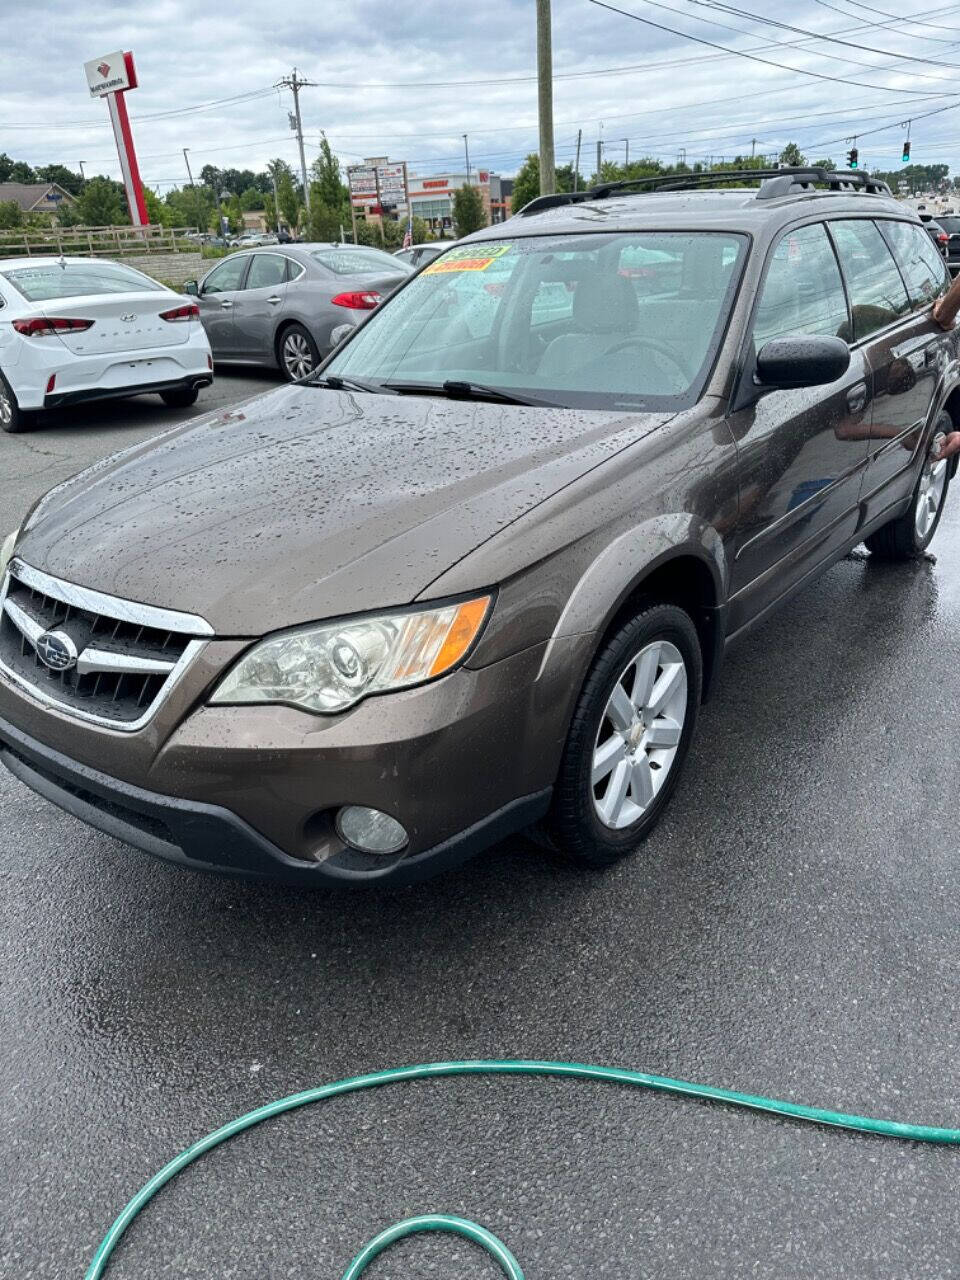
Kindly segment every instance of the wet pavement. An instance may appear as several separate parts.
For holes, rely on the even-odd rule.
[[[960,678],[960,487],[935,541],[938,562],[888,567],[858,555],[838,565],[731,652],[668,816],[634,861],[599,876],[560,868],[520,837],[501,845],[460,872],[409,890],[332,896],[205,878],[158,864],[70,818],[0,773],[0,1276],[79,1279],[103,1232],[126,1199],[169,1157],[230,1117],[272,1098],[351,1073],[433,1058],[528,1056],[617,1064],[851,1111],[960,1126],[957,695]],[[437,1209],[481,1220],[515,1249],[529,1280],[598,1277],[949,1277],[958,1275],[960,1153],[850,1135],[609,1086],[500,1078],[405,1085],[304,1110],[247,1133],[172,1183],[135,1224],[107,1272],[114,1278],[337,1278],[365,1239],[396,1218]],[[43,489],[95,457],[149,435],[176,416],[145,401],[85,410],[77,426],[0,439],[0,526],[5,532]],[[459,1241],[420,1237],[383,1256],[369,1276],[490,1278],[495,1266]],[[221,376],[211,392],[225,402],[273,385],[267,376]]]

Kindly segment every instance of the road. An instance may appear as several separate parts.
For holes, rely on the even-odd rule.
[[[172,1155],[231,1116],[295,1090],[360,1071],[437,1058],[524,1056],[611,1063],[862,1113],[960,1125],[957,695],[960,642],[960,496],[954,498],[934,546],[939,560],[889,568],[858,555],[838,565],[731,653],[668,817],[635,860],[601,876],[563,870],[518,837],[456,874],[408,890],[332,896],[205,878],[157,864],[56,810],[4,774],[0,779],[0,1151],[0,1274],[23,1280],[80,1278],[102,1233],[127,1198]],[[500,1079],[427,1082],[341,1100],[261,1126],[192,1168],[137,1221],[108,1274],[117,1280],[338,1276],[363,1241],[394,1219],[432,1209],[468,1215],[496,1230],[517,1253],[530,1280],[570,1277],[937,1278],[960,1275],[957,1152],[858,1137],[609,1086]],[[9,528],[39,491],[92,458],[149,434],[172,416],[145,403],[86,410],[76,424],[0,441],[0,528]],[[370,1276],[490,1278],[494,1266],[460,1241],[421,1237],[375,1263]],[[270,385],[268,378],[220,377],[211,395],[226,402]]]

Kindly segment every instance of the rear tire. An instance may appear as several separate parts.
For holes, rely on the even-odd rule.
[[[584,866],[607,867],[634,853],[658,822],[678,780],[692,739],[702,692],[702,656],[697,631],[688,613],[672,605],[651,603],[611,635],[595,659],[574,712],[554,792],[551,811],[542,827],[548,844],[567,859]]]
[[[0,373],[0,429],[8,433],[23,433],[31,430],[36,426],[37,415],[20,409],[15,395],[5,378]]]
[[[944,412],[939,415],[934,429],[933,440],[917,481],[910,507],[902,516],[890,521],[865,539],[866,546],[879,559],[898,561],[914,559],[922,555],[934,537],[942,515],[950,485],[951,465],[947,460],[936,462],[929,456],[935,451],[937,438],[954,430],[951,418]]]
[[[188,388],[174,388],[160,393],[160,397],[165,405],[171,408],[182,409],[190,407],[196,403],[199,395],[199,389],[195,387]]]
[[[322,358],[320,351],[311,334],[301,324],[291,324],[283,330],[277,345],[278,361],[281,371],[288,382],[296,382],[312,373],[320,363]]]

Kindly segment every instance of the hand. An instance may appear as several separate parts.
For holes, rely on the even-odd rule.
[[[932,317],[933,321],[946,331],[950,331],[954,327],[955,315],[946,315],[944,305],[946,299],[942,296],[935,304],[932,311]]]
[[[960,431],[955,431],[947,434],[942,439],[939,450],[935,456],[937,461],[939,461],[953,456],[960,452]]]

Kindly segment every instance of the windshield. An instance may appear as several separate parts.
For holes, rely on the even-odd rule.
[[[733,233],[634,232],[532,237],[457,246],[433,262],[375,313],[323,372],[383,382],[440,385],[445,381],[472,382],[545,399],[570,407],[682,407],[698,398],[724,329],[745,254],[745,237]]]
[[[388,270],[402,274],[408,269],[406,264],[394,256],[373,248],[359,248],[351,246],[339,246],[328,248],[311,250],[312,256],[325,267],[339,275],[351,275]]]
[[[949,234],[954,234],[960,231],[960,217],[954,216],[941,216],[938,220],[941,227]]]
[[[163,286],[138,271],[112,263],[92,261],[83,263],[48,263],[4,271],[0,274],[29,301],[34,302],[88,295],[151,291],[163,291]]]

